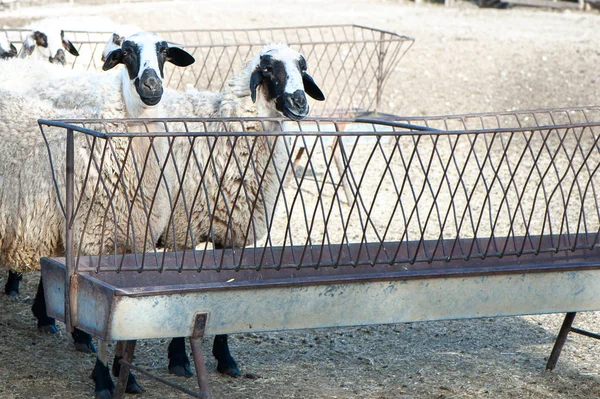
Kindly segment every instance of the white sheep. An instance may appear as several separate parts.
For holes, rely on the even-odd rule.
[[[0,134],[5,155],[0,157],[0,191],[2,198],[0,205],[0,266],[10,267],[19,272],[37,268],[40,256],[51,256],[63,252],[64,217],[56,197],[48,164],[48,154],[36,123],[38,118],[115,118],[164,117],[160,103],[163,94],[162,79],[164,62],[170,62],[179,66],[189,66],[194,60],[192,56],[179,48],[171,47],[156,34],[140,33],[128,38],[119,49],[110,53],[103,67],[106,71],[119,64],[125,65],[121,73],[104,75],[97,73],[83,72],[60,79],[52,78],[21,86],[21,93],[10,91],[0,91]],[[81,213],[74,226],[74,239],[77,249],[86,254],[110,253],[115,247],[120,251],[139,252],[155,246],[152,238],[146,241],[143,232],[147,228],[158,237],[165,228],[167,217],[162,211],[168,206],[167,186],[163,182],[161,167],[167,158],[168,146],[165,138],[136,138],[131,142],[126,138],[113,138],[111,142],[111,155],[104,157],[103,168],[90,170],[90,179],[102,177],[107,186],[105,190],[94,190],[93,184],[82,187],[83,181],[75,181]],[[87,173],[86,167],[92,154],[99,160],[103,149],[99,144],[92,150],[89,140],[79,133],[75,143],[76,169],[75,174],[81,178]],[[64,136],[46,129],[54,166],[57,171],[64,170]],[[105,359],[100,359],[94,371],[97,391],[111,391],[112,385]],[[136,173],[132,155],[139,157],[153,155],[141,179]],[[137,234],[133,240],[130,231],[121,230],[112,225],[114,221],[128,217]],[[43,291],[41,284],[33,308],[45,314]],[[131,375],[127,389],[130,393],[142,391]],[[142,187],[141,194],[134,198],[123,187]],[[64,176],[57,172],[58,189],[64,193]],[[123,173],[121,179],[115,179],[114,171],[122,167],[130,173]],[[144,201],[154,201],[155,208],[147,210]],[[83,336],[91,343],[89,335],[79,332]],[[131,143],[131,154],[126,150]]]
[[[252,244],[266,233],[268,221],[272,216],[277,195],[283,182],[286,166],[289,162],[288,149],[282,136],[259,135],[248,139],[240,138],[235,143],[234,157],[227,163],[233,144],[234,138],[220,137],[211,151],[212,142],[204,138],[196,139],[194,150],[199,160],[199,165],[190,165],[195,172],[206,169],[207,173],[186,173],[182,194],[176,204],[173,219],[163,237],[164,243],[170,248],[192,248],[200,242],[213,240],[217,247],[232,246],[239,247]],[[324,95],[307,72],[304,57],[286,45],[272,44],[263,47],[258,55],[238,74],[228,82],[226,91],[217,95],[205,93],[181,93],[174,96],[168,94],[165,98],[165,110],[170,117],[213,117],[220,118],[243,117],[279,117],[283,115],[295,120],[303,119],[310,112],[305,93],[318,100],[324,100]],[[178,139],[174,147],[178,168],[182,170],[190,150],[188,141]],[[247,132],[280,131],[280,125],[276,122],[250,122],[245,125]],[[209,127],[209,132],[240,131],[239,123],[212,123]],[[213,163],[208,157],[212,150],[212,159],[218,160]],[[193,204],[195,209],[187,209]]]
[[[235,139],[231,137],[197,137],[192,147],[187,137],[174,139],[174,158],[180,176],[186,167],[186,161],[191,158],[182,185],[172,184],[172,197],[176,199],[172,219],[161,240],[168,248],[191,249],[203,241],[213,241],[216,247],[250,245],[265,234],[274,211],[276,199],[282,186],[289,155],[283,137],[266,135]],[[183,93],[167,92],[164,101],[165,110],[169,117],[229,118],[234,117],[280,117],[284,115],[295,120],[301,120],[310,112],[305,93],[318,100],[324,100],[324,95],[307,72],[304,57],[285,45],[266,45],[243,70],[232,78],[223,93],[191,92]],[[217,335],[213,347],[213,354],[218,362],[217,371],[233,376],[240,375],[240,371],[228,348],[227,335]],[[244,125],[249,132],[275,132],[281,129],[278,122],[249,122]],[[238,123],[213,122],[209,124],[207,132],[241,131]],[[204,130],[201,124],[192,122],[188,127],[199,132]],[[192,148],[195,156],[189,157]]]

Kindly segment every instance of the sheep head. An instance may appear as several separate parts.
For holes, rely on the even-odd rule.
[[[177,66],[184,67],[190,65],[195,61],[192,55],[182,49],[175,47],[170,47],[166,41],[156,34],[145,32],[139,32],[129,37],[121,43],[121,47],[108,54],[103,66],[103,70],[109,70],[119,64],[124,64],[126,69],[124,75],[124,96],[132,98],[137,93],[144,106],[155,106],[160,102],[163,93],[164,65],[167,61]],[[125,86],[126,82],[129,87],[128,91]]]
[[[261,51],[260,55],[253,63],[253,70],[250,80],[250,88],[252,101],[257,102],[257,91],[262,90],[262,97],[261,101],[265,101],[279,113],[293,120],[300,120],[307,116],[310,108],[306,98],[306,94],[316,100],[321,101],[325,100],[325,96],[307,71],[307,64],[305,58],[299,53],[293,50],[286,45],[266,45]]]

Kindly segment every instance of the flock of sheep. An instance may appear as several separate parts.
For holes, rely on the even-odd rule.
[[[48,150],[52,153],[54,165],[65,165],[65,136],[61,135],[42,138],[37,119],[73,119],[282,117],[299,120],[308,115],[309,107],[306,96],[323,101],[325,96],[308,73],[305,57],[283,44],[267,44],[227,83],[224,92],[179,92],[163,88],[165,62],[184,68],[196,60],[184,49],[170,45],[158,35],[146,32],[131,33],[136,27],[108,27],[114,31],[103,50],[103,72],[81,71],[63,67],[68,53],[78,56],[77,48],[55,22],[39,23],[27,36],[20,51],[11,42],[0,40],[0,73],[3,77],[0,87],[0,136],[3,143],[0,158],[0,265],[10,270],[5,289],[7,295],[17,295],[22,272],[39,269],[39,257],[58,256],[64,252],[65,222],[56,190],[64,192],[64,177],[58,167],[55,187],[48,160]],[[84,220],[76,220],[74,227],[77,246],[81,254],[111,253],[115,247],[121,252],[141,252],[156,246],[157,242],[171,249],[193,248],[201,241],[212,240],[217,247],[246,245],[264,235],[290,162],[283,136],[256,135],[233,146],[230,140],[173,140],[148,136],[112,138],[114,150],[96,171],[103,183],[115,186],[96,191],[91,183],[83,187],[78,200],[81,207],[88,210]],[[96,398],[112,398],[114,387],[107,364],[106,345],[101,342],[94,373]],[[186,377],[192,373],[183,338],[174,338],[169,347],[169,372]],[[227,346],[227,336],[216,336],[213,348],[220,372],[235,376],[241,374]],[[55,321],[46,314],[42,281],[32,308],[40,329],[46,332],[56,332]],[[77,135],[75,142],[76,168],[85,168],[98,151],[83,135]],[[78,350],[96,351],[87,333],[76,329],[73,335]],[[118,216],[114,220],[128,220],[129,226],[140,231],[151,231],[150,238],[112,224],[108,208]],[[272,131],[280,130],[278,122],[248,123],[247,130]],[[129,156],[130,151],[140,159],[153,159],[146,167],[143,177],[135,175],[135,157]],[[210,170],[192,167],[183,180],[179,177],[182,165],[189,165],[191,154],[196,157],[195,165],[211,165]],[[113,194],[121,190],[121,185],[141,186],[140,195]],[[232,126],[216,120],[205,130],[225,133]],[[126,392],[139,393],[142,389],[130,373]],[[172,207],[170,196],[177,192],[179,199]],[[229,164],[233,150],[238,167]],[[120,179],[114,179],[115,170],[124,170]],[[161,130],[158,124],[149,124],[150,131]],[[112,374],[118,374],[119,364],[115,361]],[[85,170],[75,170],[75,176],[85,176]],[[117,346],[116,357],[121,356],[121,347]]]

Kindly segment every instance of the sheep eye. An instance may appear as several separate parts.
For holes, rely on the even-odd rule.
[[[270,73],[273,71],[272,67],[268,66],[264,66],[266,67],[263,67],[263,72]]]
[[[168,53],[168,49],[166,48],[162,50],[162,54],[166,56]]]
[[[123,57],[131,55],[129,54],[131,53],[127,50],[123,50],[123,51],[122,53]]]

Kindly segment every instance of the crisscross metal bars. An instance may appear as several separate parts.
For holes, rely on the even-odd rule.
[[[82,270],[195,270],[330,267],[365,264],[401,266],[421,262],[531,254],[543,252],[595,248],[599,245],[600,213],[598,202],[600,155],[600,121],[520,127],[491,127],[482,116],[474,117],[485,124],[476,130],[422,130],[405,122],[319,118],[298,123],[275,119],[96,121],[40,122],[46,139],[59,195],[64,206],[63,159],[64,128],[71,125],[75,132],[75,175],[73,231],[76,263]],[[300,144],[307,149],[306,159],[294,170],[291,154]],[[456,122],[469,116],[421,118],[425,125]],[[538,118],[571,110],[535,111]],[[522,120],[528,113],[512,113],[511,120]],[[334,168],[336,156],[342,159],[342,168]],[[349,186],[349,196],[340,185],[345,179]],[[580,115],[596,111],[579,109]],[[501,113],[492,121],[502,121]]]
[[[380,102],[387,80],[413,42],[411,38],[384,31],[353,25],[224,30],[188,30],[159,32],[164,38],[184,47],[196,57],[196,62],[187,68],[177,68],[167,63],[165,77],[167,86],[179,90],[194,88],[200,90],[219,91],[223,90],[225,82],[256,54],[265,43],[272,42],[284,42],[303,54],[307,60],[310,72],[327,96],[326,102],[311,103],[311,115],[317,116],[352,115],[358,111],[383,111]],[[105,45],[112,33],[103,32],[68,32],[80,54],[78,58],[67,56],[70,67],[101,71],[101,55]],[[28,30],[1,30],[0,34],[4,36],[19,48]]]

